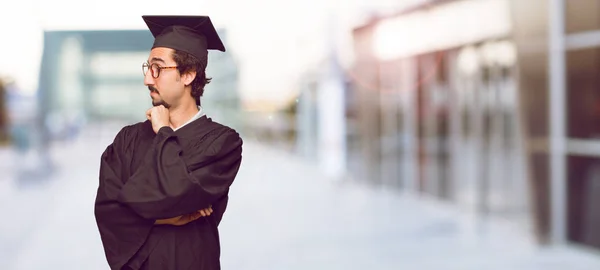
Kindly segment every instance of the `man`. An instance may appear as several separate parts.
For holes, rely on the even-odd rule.
[[[241,163],[242,140],[235,130],[212,121],[203,114],[200,101],[205,85],[210,81],[205,76],[209,48],[226,51],[208,16],[142,16],[155,39],[147,62],[143,64],[144,82],[150,91],[153,107],[146,112],[147,121],[124,127],[118,133],[101,157],[100,179],[95,204],[95,215],[106,257],[111,269],[180,270],[220,269],[220,247],[218,226],[227,205],[229,188],[237,174]]]

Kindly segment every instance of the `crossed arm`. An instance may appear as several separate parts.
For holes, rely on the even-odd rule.
[[[167,224],[176,225],[183,225],[204,216],[212,214],[212,204],[227,195],[230,186],[238,172],[241,162],[242,141],[238,134],[231,130],[210,138],[203,147],[202,153],[183,159],[181,155],[182,149],[172,129],[168,127],[163,127],[158,132],[139,169],[119,188],[113,189],[114,199],[120,204],[126,206],[145,219],[154,220],[154,224],[159,225]],[[111,178],[120,177],[119,166],[121,162],[107,162],[107,157],[103,155],[102,166],[102,171],[109,171],[100,180],[107,182],[122,182]],[[111,160],[119,160],[123,157],[117,156]],[[113,156],[119,154],[114,151]]]

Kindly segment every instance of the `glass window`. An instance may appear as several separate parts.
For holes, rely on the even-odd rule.
[[[597,206],[600,205],[600,158],[588,157],[580,157],[570,156],[568,159],[568,206],[567,204],[568,236],[568,240],[581,244],[588,245],[593,247],[600,248],[600,231],[597,229],[600,225],[600,213]]]
[[[380,79],[379,83],[380,89],[379,93],[380,97],[380,138],[382,183],[389,186],[396,187],[402,187],[401,176],[402,172],[399,165],[402,155],[401,142],[400,138],[402,121],[401,93],[399,88],[400,84],[399,75],[401,66],[399,61],[395,61],[380,64]]]
[[[600,48],[594,48],[585,50],[569,51],[567,54],[567,91],[568,136],[581,139],[600,138],[600,90],[600,57]]]
[[[565,18],[566,20],[566,32],[570,34],[571,33],[594,30],[600,30],[600,1],[594,0],[562,0],[565,2],[566,10]]]
[[[90,106],[88,110],[92,116],[103,118],[122,118],[130,120],[145,121],[144,113],[152,103],[147,90],[143,89],[139,84],[115,83],[96,84],[90,88],[90,97],[88,101]]]
[[[450,198],[448,166],[449,156],[447,143],[449,134],[449,123],[448,106],[449,98],[447,61],[446,54],[441,52],[423,55],[418,58],[419,63],[418,98],[419,105],[418,118],[418,127],[420,143],[421,179],[421,187],[423,191],[440,197],[445,199]]]
[[[95,53],[90,56],[90,71],[93,76],[106,77],[123,77],[140,78],[140,86],[143,81],[143,75],[141,71],[141,64],[147,60],[149,53],[144,51],[145,52],[103,52]]]

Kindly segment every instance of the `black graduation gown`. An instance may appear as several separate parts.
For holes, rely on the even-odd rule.
[[[242,140],[236,131],[204,116],[175,131],[168,127],[163,127],[155,135],[150,120],[121,128],[113,141],[102,154],[98,188],[95,203],[95,216],[107,260],[112,270],[131,269],[165,270],[208,269],[220,269],[220,248],[218,226],[227,205],[229,188],[237,174],[241,164]],[[209,207],[213,207],[213,214],[182,226],[154,225],[155,220],[176,217]]]

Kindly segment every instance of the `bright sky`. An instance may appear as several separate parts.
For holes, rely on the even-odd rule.
[[[20,0],[11,2],[11,6],[3,5],[0,11],[0,27],[3,37],[0,47],[2,58],[0,65],[0,74],[8,74],[16,78],[21,86],[31,90],[37,88],[37,73],[42,50],[42,29],[147,29],[140,16],[145,14],[164,15],[209,15],[217,27],[226,27],[228,32],[229,50],[238,58],[242,68],[241,91],[244,98],[269,99],[275,101],[285,99],[296,90],[298,75],[308,65],[315,62],[321,54],[326,38],[325,24],[329,8],[333,9],[338,16],[338,30],[335,37],[340,48],[339,53],[346,56],[350,50],[348,25],[358,18],[357,11],[363,10],[366,2],[374,6],[376,1],[381,6],[397,5],[398,1],[388,0],[256,0],[252,1],[234,0],[205,1],[199,0],[115,0],[93,1],[58,0]],[[423,0],[403,0],[408,3]],[[4,42],[7,38],[12,42]]]

